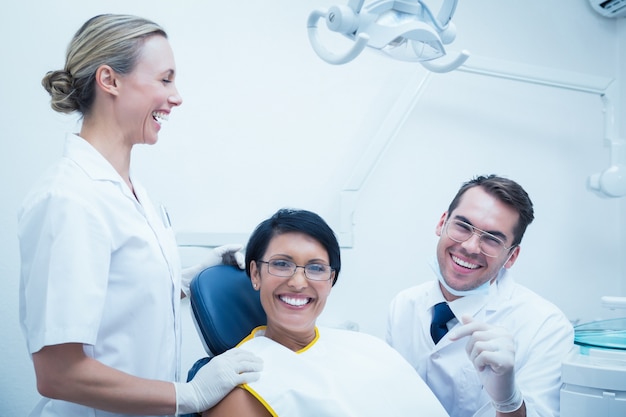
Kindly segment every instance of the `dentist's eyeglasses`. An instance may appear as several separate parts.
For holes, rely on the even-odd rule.
[[[331,279],[333,270],[329,265],[318,263],[313,263],[303,266],[299,266],[290,261],[278,259],[267,261],[255,261],[258,263],[262,263],[267,264],[269,274],[280,277],[289,278],[293,276],[298,268],[303,268],[305,276],[308,280],[315,281],[326,281]]]
[[[445,226],[446,233],[449,238],[458,243],[462,243],[468,240],[474,235],[479,236],[479,250],[485,255],[489,257],[498,257],[503,251],[511,249],[517,245],[506,247],[503,241],[499,238],[474,226],[459,220],[448,220]]]

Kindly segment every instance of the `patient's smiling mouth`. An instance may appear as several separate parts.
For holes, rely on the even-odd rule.
[[[310,303],[313,299],[309,297],[295,297],[283,295],[280,295],[278,298],[283,302],[291,306],[298,307],[300,307]]]

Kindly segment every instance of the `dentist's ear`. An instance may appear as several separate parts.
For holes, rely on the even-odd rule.
[[[436,234],[437,236],[441,236],[446,220],[447,220],[448,213],[447,211],[443,213],[436,227]]]
[[[118,89],[117,74],[110,66],[106,65],[101,65],[96,71],[95,78],[95,82],[99,89],[109,94],[117,96],[118,94]]]
[[[508,257],[503,266],[503,267],[507,268],[507,269],[512,267],[516,260],[519,255],[520,250],[521,250],[520,246],[516,246],[511,252]]]

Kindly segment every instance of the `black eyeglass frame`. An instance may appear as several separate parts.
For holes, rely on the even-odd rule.
[[[318,282],[322,282],[331,280],[333,276],[334,268],[327,264],[319,263],[312,263],[302,266],[298,265],[291,261],[281,259],[277,259],[268,261],[258,260],[254,262],[267,264],[267,270],[270,275],[279,277],[284,278],[290,278],[294,276],[298,268],[302,268],[306,279],[311,281]],[[270,270],[271,261],[279,261],[287,263],[293,265],[292,271],[290,275],[277,275],[276,273],[272,273]],[[319,265],[324,266],[329,268],[329,274],[328,278],[320,279],[313,278],[309,277],[307,271],[307,267],[312,265]]]

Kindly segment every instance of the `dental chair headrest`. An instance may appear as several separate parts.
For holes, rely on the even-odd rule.
[[[218,265],[207,269],[200,273],[192,282],[190,286],[190,300],[194,322],[204,344],[205,349],[210,356],[218,355],[235,346],[255,328],[266,323],[266,316],[260,302],[259,292],[253,289],[249,278],[245,272],[234,266],[226,265]]]

